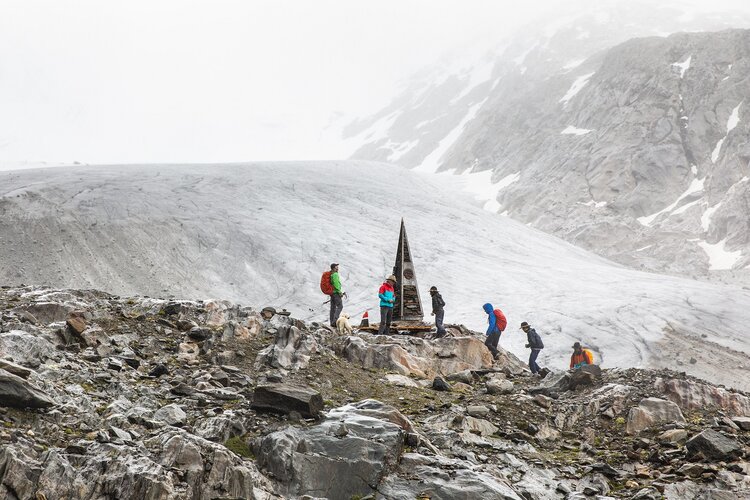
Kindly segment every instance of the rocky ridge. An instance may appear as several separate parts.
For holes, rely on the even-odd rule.
[[[594,11],[534,27],[470,69],[442,74],[440,69],[417,74],[403,93],[378,114],[355,121],[344,132],[364,142],[351,158],[386,161],[423,170],[483,175],[480,181],[489,197],[486,207],[558,236],[632,268],[747,284],[750,253],[746,217],[748,177],[745,110],[747,103],[748,30],[734,28],[748,27],[747,18],[726,16],[681,16],[672,7],[605,2]]]
[[[624,369],[554,372],[543,379],[531,376],[524,363],[506,351],[494,362],[483,345],[481,335],[452,325],[448,337],[376,336],[362,332],[345,337],[318,323],[305,323],[285,314],[271,315],[224,301],[181,301],[138,297],[119,297],[96,291],[4,287],[0,296],[0,496],[13,499],[188,498],[427,499],[470,498],[738,498],[750,495],[750,398],[742,392],[720,388],[677,372]]]

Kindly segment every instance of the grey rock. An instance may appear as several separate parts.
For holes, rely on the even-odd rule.
[[[437,391],[451,391],[451,387],[443,378],[439,377],[435,377],[432,384],[432,388]]]
[[[0,368],[0,407],[29,408],[46,408],[54,405],[55,403],[48,395],[27,381]]]
[[[252,405],[254,409],[283,413],[289,413],[295,410],[307,418],[317,418],[324,407],[322,397],[319,392],[309,388],[285,384],[267,384],[258,386],[255,390]]]
[[[470,416],[479,418],[483,418],[487,417],[490,413],[490,409],[485,406],[481,405],[475,405],[467,407],[467,412]]]
[[[471,385],[474,381],[474,377],[471,370],[466,370],[458,372],[449,374],[445,377],[447,381],[452,382],[462,382]]]
[[[740,457],[743,452],[743,447],[736,439],[728,437],[714,430],[708,429],[698,434],[687,441],[686,445],[689,455],[693,456],[697,455],[701,455],[705,458],[719,460],[729,460]]]
[[[18,330],[12,330],[9,332],[0,333],[0,351],[3,355],[11,358],[15,363],[35,369],[39,368],[42,363],[49,359],[54,359],[60,357],[53,344],[43,337]]]
[[[212,330],[205,328],[196,326],[190,329],[187,334],[189,338],[195,341],[204,341],[210,338],[213,334]]]
[[[295,497],[303,495],[330,498],[345,498],[372,493],[384,476],[396,468],[403,448],[405,433],[404,429],[384,417],[394,412],[394,408],[372,401],[366,401],[331,410],[320,424],[306,428],[290,427],[267,435],[254,444],[253,449],[259,466],[271,472],[278,481],[282,495]],[[336,437],[336,431],[343,423],[348,431],[345,436]],[[329,478],[338,478],[334,482]]]
[[[168,425],[173,426],[180,427],[185,425],[187,419],[187,415],[181,407],[176,404],[170,404],[160,408],[154,413],[153,418],[155,421],[162,422]]]
[[[496,377],[489,379],[486,383],[487,392],[492,395],[509,394],[514,391],[514,386],[513,382],[507,379],[503,378]]]
[[[626,427],[626,431],[630,434],[637,434],[648,428],[666,423],[685,422],[684,416],[680,410],[679,406],[672,402],[657,398],[648,398],[641,400],[638,407],[634,407],[629,411]]]
[[[0,369],[4,370],[12,374],[22,378],[27,379],[33,372],[33,370],[27,368],[16,364],[6,360],[0,359]]]
[[[741,429],[745,431],[746,431],[750,430],[750,417],[732,417],[731,421]]]

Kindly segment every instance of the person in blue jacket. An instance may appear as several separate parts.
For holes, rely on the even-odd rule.
[[[483,310],[488,314],[488,328],[486,333],[487,337],[485,344],[494,358],[497,359],[499,352],[497,348],[501,334],[507,325],[507,321],[503,313],[500,309],[494,309],[491,303],[487,303],[483,305]]]

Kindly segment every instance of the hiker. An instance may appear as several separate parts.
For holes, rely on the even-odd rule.
[[[380,323],[378,331],[378,335],[388,334],[390,330],[390,324],[392,319],[395,302],[395,291],[394,287],[397,282],[395,275],[390,275],[381,286],[378,293],[378,297],[380,298]]]
[[[520,327],[527,335],[527,344],[524,346],[531,349],[528,365],[533,375],[534,374],[539,374],[542,370],[536,362],[536,360],[540,352],[544,347],[544,345],[540,336],[526,321],[522,322]]]
[[[580,342],[575,342],[573,346],[574,351],[571,356],[570,365],[570,369],[580,369],[582,366],[594,364],[593,357],[593,353],[588,349],[581,346]]]
[[[342,292],[339,271],[339,263],[332,263],[330,266],[331,271],[330,280],[332,290],[330,302],[330,326],[335,327],[338,319],[343,308]]]
[[[429,291],[432,298],[432,311],[431,315],[435,316],[436,331],[435,338],[439,338],[446,335],[446,331],[443,324],[444,316],[444,309],[445,303],[440,294],[435,286],[432,286]]]
[[[503,313],[500,309],[494,309],[491,303],[487,303],[482,306],[488,317],[488,328],[486,333],[487,337],[485,344],[492,354],[493,358],[497,359],[499,352],[497,348],[499,341],[501,335],[507,325],[507,320]]]

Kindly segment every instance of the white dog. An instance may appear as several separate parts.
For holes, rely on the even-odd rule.
[[[348,334],[352,334],[353,330],[351,325],[349,321],[350,316],[345,313],[341,313],[339,317],[336,322],[337,330],[340,335]]]

